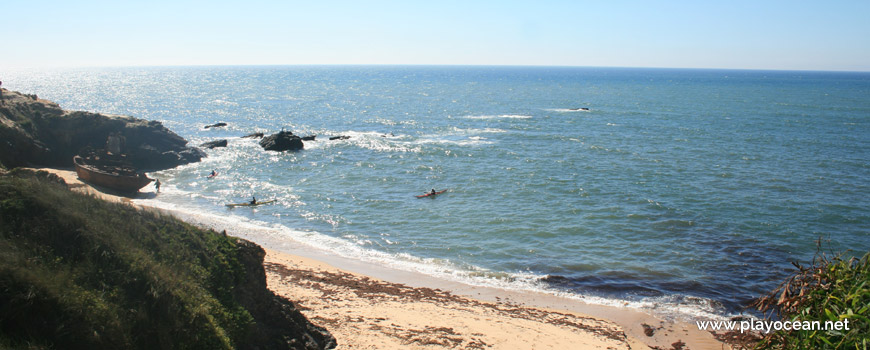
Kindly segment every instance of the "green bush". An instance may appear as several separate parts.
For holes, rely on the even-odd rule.
[[[870,349],[870,253],[866,253],[860,258],[845,258],[843,254],[836,254],[831,258],[819,250],[811,266],[804,266],[794,263],[798,271],[768,295],[758,300],[754,305],[763,312],[771,312],[770,317],[778,316],[781,321],[818,321],[823,327],[827,322],[848,321],[849,330],[805,330],[777,331],[767,334],[758,345],[758,349]]]
[[[249,334],[254,318],[233,298],[234,287],[246,280],[244,266],[238,260],[236,239],[211,231],[203,230],[167,216],[70,192],[64,186],[54,185],[43,179],[0,176],[0,348],[62,349],[153,349],[162,348],[185,349],[233,349]]]

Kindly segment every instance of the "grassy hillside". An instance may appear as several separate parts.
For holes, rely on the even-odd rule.
[[[266,290],[262,262],[264,251],[250,242],[197,228],[173,218],[71,192],[50,175],[20,173],[16,176],[0,176],[0,348],[109,349],[313,349],[334,346],[334,339],[324,330],[311,324],[287,301]]]

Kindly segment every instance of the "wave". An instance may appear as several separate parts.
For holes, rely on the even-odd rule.
[[[469,119],[483,120],[498,119],[530,119],[534,117],[527,115],[481,115],[479,116],[465,116],[462,118]]]
[[[495,143],[480,135],[492,133],[503,133],[507,130],[494,128],[470,129],[453,128],[447,132],[424,135],[417,137],[407,135],[387,134],[370,131],[353,131],[335,132],[330,134],[348,136],[348,138],[340,140],[307,142],[305,148],[314,149],[328,147],[336,147],[340,145],[351,145],[375,151],[390,152],[404,152],[419,153],[424,151],[422,146],[431,144],[442,145],[472,146],[491,144]]]
[[[509,132],[505,129],[493,128],[485,128],[481,129],[471,128],[466,128],[468,129],[454,127],[451,132],[448,132],[448,135],[475,135],[493,133],[504,133]]]
[[[238,106],[238,104],[237,102],[229,101],[221,99],[214,99],[216,100],[212,100],[211,103],[219,105],[230,106]]]
[[[486,138],[478,136],[472,136],[465,139],[457,139],[435,138],[425,138],[415,141],[415,144],[421,145],[428,144],[454,145],[459,146],[474,146],[481,145],[494,144],[494,141],[488,141]]]
[[[134,203],[164,210],[189,223],[227,233],[269,247],[291,247],[295,251],[359,261],[399,271],[416,273],[446,281],[456,282],[475,287],[492,288],[513,292],[536,292],[590,304],[634,308],[669,319],[696,320],[723,320],[731,316],[725,314],[721,305],[709,299],[682,295],[665,295],[637,298],[624,298],[585,294],[559,287],[557,277],[524,272],[509,272],[495,271],[474,265],[455,262],[448,259],[424,258],[405,253],[391,253],[365,247],[367,242],[351,237],[347,238],[334,237],[315,231],[296,230],[277,223],[271,223],[231,214],[216,214],[210,211],[185,204],[175,204],[156,199],[133,199]]]
[[[391,133],[384,133],[372,131],[341,131],[339,132],[326,132],[326,134],[337,136],[347,136],[345,139],[330,140],[326,137],[320,137],[314,141],[305,143],[305,147],[311,149],[315,149],[345,145],[352,145],[366,149],[383,152],[403,152],[418,153],[423,151],[420,147],[409,142],[410,136],[406,135],[399,135]]]
[[[543,109],[546,111],[562,113],[566,113],[585,112],[590,112],[591,110],[587,108],[583,107],[585,108],[553,108]]]

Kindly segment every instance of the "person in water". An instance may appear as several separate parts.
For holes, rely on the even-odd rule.
[[[161,184],[158,178],[157,180],[156,178],[155,183],[155,187],[157,192],[159,193],[160,191],[160,186]]]
[[[256,196],[252,196],[252,200],[250,202],[251,205],[253,205],[257,203],[257,201],[255,197]]]

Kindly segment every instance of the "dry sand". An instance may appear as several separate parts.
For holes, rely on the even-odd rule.
[[[336,337],[339,349],[730,349],[728,345],[715,340],[713,336],[687,323],[664,321],[639,311],[622,308],[587,305],[543,295],[522,295],[483,288],[461,287],[462,296],[441,289],[393,283],[339,269],[324,262],[268,248],[264,264],[270,289],[296,303],[305,315],[313,322],[326,328]],[[73,170],[43,169],[61,176],[73,191],[92,194],[109,201],[131,203],[130,199],[101,191],[79,180]],[[572,303],[571,311],[554,309],[549,306],[561,303]],[[466,296],[477,294],[485,296],[477,299]]]
[[[444,290],[393,283],[342,270],[316,260],[267,249],[265,264],[269,289],[294,301],[308,318],[327,329],[336,337],[341,349],[729,349],[727,345],[717,341],[710,334],[685,323],[665,322],[635,311],[609,307],[596,307],[599,314],[604,308],[617,318],[635,325],[627,327],[606,317],[592,316],[576,312],[528,306],[529,297],[502,298],[492,302],[457,295]],[[652,336],[644,335],[643,324],[649,325],[656,333]],[[637,328],[639,335],[627,333],[625,328]]]

